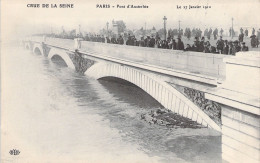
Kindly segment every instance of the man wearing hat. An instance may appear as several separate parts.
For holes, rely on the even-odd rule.
[[[196,37],[195,38],[194,44],[195,43],[198,48],[200,44],[199,39],[200,38]]]
[[[177,49],[177,44],[175,40],[176,39],[172,39],[172,49],[175,50]]]
[[[155,39],[153,35],[151,37],[153,38],[150,39],[150,43],[149,47],[154,47],[155,45]]]
[[[229,47],[227,39],[226,41],[225,39],[224,44],[222,54],[224,54],[228,55],[229,51]]]
[[[176,49],[179,50],[184,50],[184,46],[183,42],[182,42],[180,37],[178,37],[178,40],[176,45]]]
[[[223,54],[224,40],[222,40],[222,36],[219,37],[221,38],[217,41],[216,45],[217,43],[217,49],[220,54]]]
[[[241,52],[242,51],[248,51],[248,47],[246,45],[245,47],[245,42],[242,42]]]
[[[205,41],[204,43],[205,39],[206,38],[202,37],[199,45],[199,52],[203,52],[204,50],[204,45]]]
[[[122,36],[120,34],[119,37],[117,40],[118,44],[124,45],[122,44],[124,44],[124,40]]]
[[[149,47],[151,39],[149,35],[148,35],[145,40],[146,47]]]
[[[202,52],[206,53],[210,53],[210,42],[208,41],[204,43],[204,51]]]
[[[113,44],[117,44],[117,41],[115,35],[113,35],[111,39],[111,43]]]
[[[237,40],[236,40],[233,42],[232,55],[234,55],[241,50],[241,47],[239,45]]]
[[[244,34],[243,35],[243,30],[241,30],[241,33],[239,35],[239,41],[240,43],[243,42]],[[242,29],[242,28],[241,27],[241,29]]]
[[[245,36],[248,37],[248,29],[246,29],[245,32]]]
[[[145,43],[144,38],[142,35],[140,42],[139,41],[139,46],[144,47],[145,47]]]
[[[228,55],[232,55],[233,47],[234,49],[233,42],[231,41],[228,42],[229,48]]]
[[[251,37],[250,35],[251,41],[251,47],[254,48],[257,46],[257,40],[256,35],[252,35]]]
[[[192,46],[192,51],[198,52],[199,51],[199,47],[198,44],[199,46],[198,41],[194,40],[194,44]]]
[[[109,37],[107,35],[106,39],[106,43],[110,43],[111,42]]]

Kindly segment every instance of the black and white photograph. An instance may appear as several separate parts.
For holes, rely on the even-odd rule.
[[[1,101],[0,110],[1,120],[0,163],[6,163],[260,163],[260,18],[259,14],[260,0],[111,0],[0,0],[0,11],[1,89]]]

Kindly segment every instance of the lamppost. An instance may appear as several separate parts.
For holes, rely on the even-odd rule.
[[[146,21],[145,24],[144,34],[146,37]]]
[[[180,20],[178,21],[179,25],[179,37],[180,35],[180,23],[181,21]]]
[[[79,23],[79,35],[81,35],[81,25]]]
[[[231,35],[231,39],[233,39],[233,31],[234,33],[233,26],[233,19],[234,21],[233,16],[231,20],[232,20],[232,26]]]
[[[109,22],[106,23],[107,31],[107,36],[108,34],[108,30]]]
[[[164,37],[166,41],[166,21],[167,19],[165,15],[163,19],[164,21]]]

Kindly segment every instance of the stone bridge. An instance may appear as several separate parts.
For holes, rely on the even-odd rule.
[[[258,52],[251,52],[234,56],[229,56],[218,54],[179,51],[175,50],[150,48],[82,41],[78,39],[72,40],[53,38],[47,38],[33,37],[24,41],[24,47],[34,53],[47,57],[51,59],[55,57],[64,61],[67,66],[80,73],[85,74],[96,79],[111,77],[123,79],[139,87],[150,95],[166,108],[171,111],[205,126],[212,128],[222,133],[223,153],[223,159],[231,162],[249,160],[254,163],[259,161],[260,137],[259,131],[260,123],[259,119],[260,113],[259,108],[260,87],[257,81],[260,79],[260,56]]]

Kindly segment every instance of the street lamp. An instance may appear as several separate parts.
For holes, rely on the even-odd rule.
[[[179,37],[180,35],[180,23],[181,21],[180,20],[178,21],[179,25]]]
[[[231,35],[231,39],[233,39],[233,31],[234,33],[233,26],[233,22],[234,18],[232,17],[231,21],[232,19],[232,26]]]
[[[167,19],[165,15],[163,19],[164,21],[164,37],[166,41],[166,21]]]
[[[107,29],[107,33],[108,35],[108,30],[109,22],[106,23]]]

